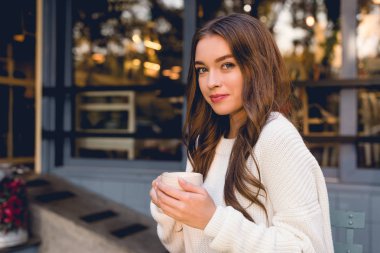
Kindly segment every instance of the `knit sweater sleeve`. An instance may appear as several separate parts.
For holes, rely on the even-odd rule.
[[[272,203],[274,213],[269,226],[252,222],[245,218],[240,212],[229,206],[225,207],[219,206],[203,232],[213,238],[210,247],[218,251],[237,252],[241,253],[248,252],[292,252],[315,253],[324,252],[329,253],[333,252],[329,219],[327,191],[318,189],[325,189],[325,183],[323,178],[314,176],[320,172],[319,165],[306,147],[301,137],[293,125],[284,118],[269,123],[264,128],[257,143],[259,168],[268,196]]]
[[[184,243],[182,226],[172,218],[167,215],[163,213],[161,209],[151,202],[150,204],[150,208],[152,216],[157,223],[157,233],[160,240],[167,250],[172,253],[177,253],[184,252]]]
[[[157,223],[157,233],[160,240],[169,252],[174,253],[181,252],[185,252],[184,239],[182,224],[178,222],[172,218],[162,212],[162,210],[153,203],[151,201],[150,206],[150,210],[153,217]],[[192,171],[192,167],[190,162],[188,160],[186,168],[186,171]]]

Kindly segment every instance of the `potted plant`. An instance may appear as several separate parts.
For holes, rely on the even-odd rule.
[[[22,179],[8,175],[1,171],[0,172],[0,248],[3,248],[17,245],[26,242],[28,238],[27,228],[28,226],[28,210],[26,190],[25,184]]]

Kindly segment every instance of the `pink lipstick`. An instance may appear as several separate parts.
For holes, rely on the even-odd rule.
[[[229,96],[226,94],[214,94],[216,95],[211,95],[210,98],[213,103],[217,103],[223,100]]]

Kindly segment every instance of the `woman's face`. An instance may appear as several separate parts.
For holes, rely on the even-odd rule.
[[[230,48],[226,41],[221,37],[217,35],[208,35],[200,40],[196,46],[195,59],[195,67],[201,92],[204,98],[216,114],[221,115],[229,115],[231,119],[235,118],[242,114],[245,115],[242,99],[243,81],[243,76],[235,58],[233,56]]]

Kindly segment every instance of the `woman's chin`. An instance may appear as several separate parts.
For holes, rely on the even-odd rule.
[[[230,112],[223,111],[219,110],[213,110],[215,114],[217,114],[219,116],[226,116],[230,114]]]

